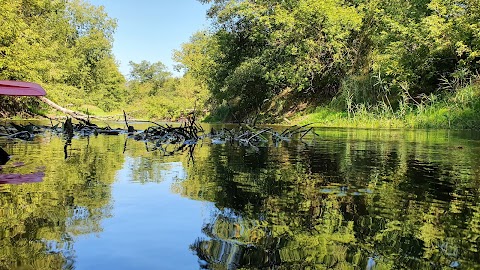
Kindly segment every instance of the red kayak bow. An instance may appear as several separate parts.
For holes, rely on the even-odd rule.
[[[45,96],[46,94],[45,90],[39,85],[35,83],[26,82],[18,81],[1,81],[0,79],[0,95],[19,96]]]

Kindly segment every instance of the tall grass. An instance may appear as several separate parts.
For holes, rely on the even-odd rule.
[[[310,123],[315,123],[316,126],[337,127],[385,128],[433,128],[472,129],[480,129],[480,84],[474,83],[467,86],[449,91],[443,96],[439,96],[432,94],[423,96],[414,102],[406,93],[401,94],[399,99],[396,102],[396,107],[394,110],[390,102],[387,102],[388,95],[385,95],[383,99],[374,104],[353,102],[354,98],[353,90],[346,91],[347,94],[343,95],[345,107],[338,107],[338,100],[327,105],[316,108],[314,112],[306,115],[299,116],[292,122],[301,124]]]

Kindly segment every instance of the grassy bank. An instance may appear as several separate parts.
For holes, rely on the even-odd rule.
[[[454,93],[449,93],[442,97],[431,95],[419,101],[413,101],[404,103],[394,110],[384,104],[372,106],[361,104],[356,104],[352,105],[350,110],[337,109],[334,105],[321,106],[316,108],[312,111],[298,115],[292,118],[292,124],[300,124],[315,123],[315,126],[336,127],[382,128],[436,128],[440,129],[444,128],[459,129],[480,129],[480,84],[477,83],[458,90]]]
[[[338,101],[297,114],[289,119],[288,125],[314,123],[314,126],[329,127],[385,128],[421,128],[444,129],[480,129],[480,82],[448,93],[441,96],[430,95],[418,100],[407,100],[394,108],[384,103],[379,103],[375,105],[351,104],[348,109],[342,109]],[[181,106],[165,106],[165,100],[175,104],[181,103],[185,99],[151,99],[149,103],[138,102],[124,108],[129,118],[157,120],[161,119],[174,121],[184,112],[180,110]],[[64,116],[63,114],[45,106],[28,106],[28,102],[20,102],[24,107],[13,110],[19,112],[31,112],[8,116],[13,119],[23,119],[39,117],[38,115],[46,115],[52,117]],[[123,111],[119,109],[107,112],[96,106],[84,104],[80,106],[69,104],[66,108],[99,117],[123,120]],[[219,110],[210,115],[198,115],[198,119],[202,119],[207,122],[220,122],[228,116],[229,110]]]

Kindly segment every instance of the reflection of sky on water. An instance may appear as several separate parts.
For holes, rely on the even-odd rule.
[[[133,159],[127,158],[123,168],[117,173],[117,181],[113,184],[112,195],[113,201],[112,218],[102,221],[103,232],[96,235],[81,236],[75,241],[76,251],[76,269],[198,269],[198,259],[189,248],[192,241],[200,236],[203,223],[202,213],[206,205],[197,201],[189,200],[171,192],[171,184],[186,177],[186,173],[180,162],[163,164],[166,170],[156,176],[164,179],[150,183],[140,184],[131,182]]]

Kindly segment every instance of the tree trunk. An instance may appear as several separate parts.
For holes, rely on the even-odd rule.
[[[89,123],[89,116],[82,113],[76,112],[62,107],[45,97],[43,96],[39,96],[38,98],[48,105],[59,111],[71,116],[71,117],[83,122]]]

